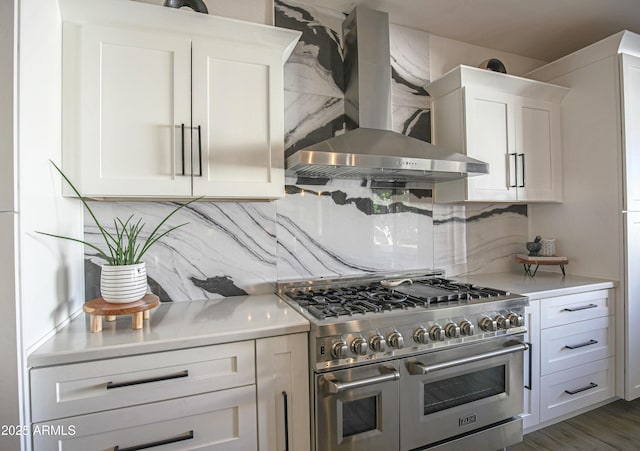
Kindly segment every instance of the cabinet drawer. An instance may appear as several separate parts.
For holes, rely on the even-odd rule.
[[[610,398],[614,396],[614,358],[612,357],[541,377],[541,403],[540,420],[543,422]]]
[[[255,381],[254,341],[246,341],[220,345],[81,363],[34,369],[30,372],[31,382],[32,420],[36,422],[185,396],[251,384]]]
[[[609,316],[547,329],[541,330],[541,374],[544,375],[563,370],[594,361],[606,358],[614,355],[615,341],[614,335],[615,329],[614,316]]]
[[[144,449],[149,448],[167,450],[245,451],[257,449],[255,402],[255,384],[242,387],[155,403],[69,418],[62,420],[32,425],[34,451],[84,451]]]
[[[549,298],[541,301],[541,327],[542,329],[595,318],[614,314],[614,302],[612,290],[599,290],[597,291],[587,292],[553,298]]]

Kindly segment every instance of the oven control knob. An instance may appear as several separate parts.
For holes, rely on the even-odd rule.
[[[360,355],[366,355],[368,350],[368,346],[367,342],[364,338],[360,337],[356,337],[351,343],[351,349],[355,354]]]
[[[395,331],[397,332],[393,332],[388,336],[387,341],[392,348],[401,349],[404,345],[404,340],[402,336],[399,332]]]
[[[348,350],[348,346],[344,340],[334,342],[332,346],[332,354],[334,358],[338,359],[342,359],[347,357]]]
[[[510,327],[510,320],[505,317],[506,316],[501,315],[497,315],[494,319],[497,324],[498,329],[509,329]]]
[[[377,334],[370,338],[370,345],[373,351],[378,352],[384,352],[386,348],[386,342],[384,336],[380,334]]]
[[[509,320],[512,327],[519,327],[524,326],[524,317],[514,312],[509,312],[511,313],[507,314],[507,319]]]
[[[445,327],[445,333],[448,338],[459,338],[460,336],[460,328],[457,324],[453,323],[448,323]]]
[[[483,317],[480,321],[480,326],[483,331],[496,331],[498,327],[497,322],[489,317]]]
[[[416,343],[421,344],[427,344],[428,342],[428,331],[423,327],[419,327],[414,331],[413,338]]]
[[[445,337],[445,332],[438,324],[431,326],[429,330],[429,336],[432,340],[437,341],[444,341]]]
[[[460,331],[462,335],[470,336],[474,334],[475,332],[475,328],[473,324],[469,321],[467,320],[462,320],[459,325],[460,327]]]

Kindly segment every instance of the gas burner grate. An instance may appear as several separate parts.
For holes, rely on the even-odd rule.
[[[462,303],[474,299],[495,298],[511,294],[505,291],[457,282],[438,277],[433,278],[414,280],[412,284],[405,284],[395,287],[385,287],[376,282],[362,285],[327,287],[306,287],[293,289],[287,292],[287,296],[301,307],[307,309],[309,313],[319,320],[335,317],[348,316],[397,310],[406,310],[421,307],[428,308],[431,304],[457,302]]]

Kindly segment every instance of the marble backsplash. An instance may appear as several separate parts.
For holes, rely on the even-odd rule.
[[[404,270],[435,267],[446,270],[448,276],[482,272],[505,271],[511,268],[514,254],[522,251],[527,238],[527,206],[509,205],[450,206],[433,204],[429,190],[394,190],[374,189],[344,182],[322,186],[288,185],[286,197],[271,203],[198,202],[183,209],[173,217],[167,226],[188,223],[168,235],[151,248],[145,258],[151,291],[159,295],[163,301],[197,300],[244,294],[271,293],[277,280],[323,277],[379,271]],[[126,218],[132,214],[143,219],[147,233],[177,204],[152,202],[92,202],[92,207],[101,223],[110,224],[114,217]],[[85,266],[87,300],[98,296],[101,258],[87,247]],[[85,239],[99,245],[101,237],[88,215],[85,219]]]

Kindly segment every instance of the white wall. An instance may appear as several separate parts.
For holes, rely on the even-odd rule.
[[[430,60],[431,80],[435,80],[450,70],[461,64],[477,67],[484,61],[491,58],[496,58],[503,62],[509,74],[516,75],[522,75],[546,63],[543,61],[499,51],[433,35],[430,35]]]

